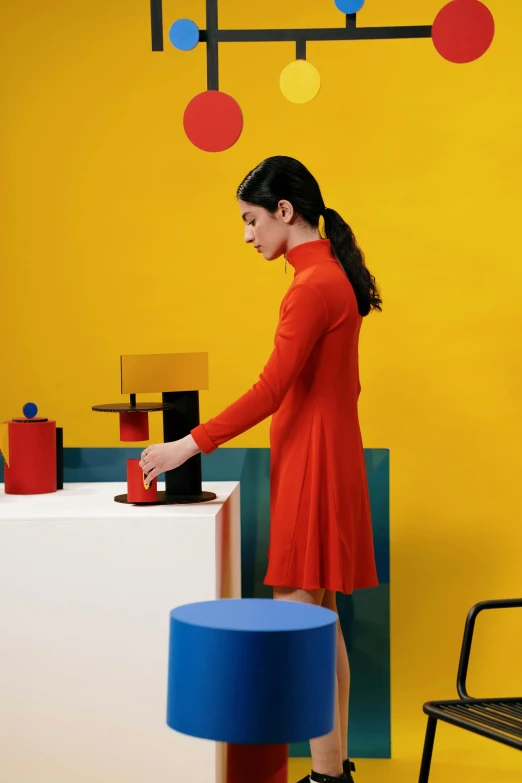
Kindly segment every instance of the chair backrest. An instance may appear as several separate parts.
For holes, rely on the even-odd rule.
[[[457,689],[460,699],[470,698],[467,688],[467,677],[472,643],[476,620],[478,615],[485,610],[511,608],[522,608],[522,598],[515,599],[504,599],[485,601],[479,603],[472,607],[468,614],[465,625],[457,678]]]

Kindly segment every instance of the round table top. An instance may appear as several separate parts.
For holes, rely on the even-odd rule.
[[[323,607],[293,601],[264,599],[222,599],[185,605],[177,608],[171,612],[172,620],[215,630],[253,632],[275,632],[304,631],[324,627],[337,622],[337,615],[332,611]]]
[[[172,410],[176,408],[176,405],[172,403],[154,402],[139,402],[134,405],[127,403],[122,403],[104,404],[92,406],[92,410],[96,412],[136,413],[145,412],[158,412]]]

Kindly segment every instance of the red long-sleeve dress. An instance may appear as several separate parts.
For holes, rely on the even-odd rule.
[[[281,305],[274,349],[257,384],[219,415],[194,429],[192,435],[203,453],[208,453],[272,415],[270,434],[271,458],[271,506],[269,563],[264,583],[276,587],[286,586],[308,590],[323,588],[349,594],[355,589],[375,586],[377,582],[367,480],[357,407],[360,390],[358,363],[358,342],[362,321],[351,284],[333,254],[329,240],[317,240],[297,246],[287,253],[287,260],[295,268],[295,277]]]

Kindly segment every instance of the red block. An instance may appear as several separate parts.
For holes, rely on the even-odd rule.
[[[133,503],[144,503],[157,501],[157,479],[155,478],[151,484],[146,484],[143,471],[139,465],[140,459],[129,459],[127,462],[127,501]]]
[[[5,465],[4,473],[5,489],[5,494],[14,494],[25,495],[53,493],[57,491],[56,429],[56,421],[32,419],[14,421],[8,422],[9,438],[9,466]]]
[[[149,425],[147,412],[134,411],[132,412],[120,412],[120,440],[123,442],[136,442],[147,441],[149,438]]]

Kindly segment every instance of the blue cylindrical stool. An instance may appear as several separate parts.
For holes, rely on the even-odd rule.
[[[324,608],[290,601],[244,599],[211,601],[183,606],[171,612],[167,722],[170,727],[184,734],[236,745],[281,746],[325,735],[334,729],[337,614]]]

